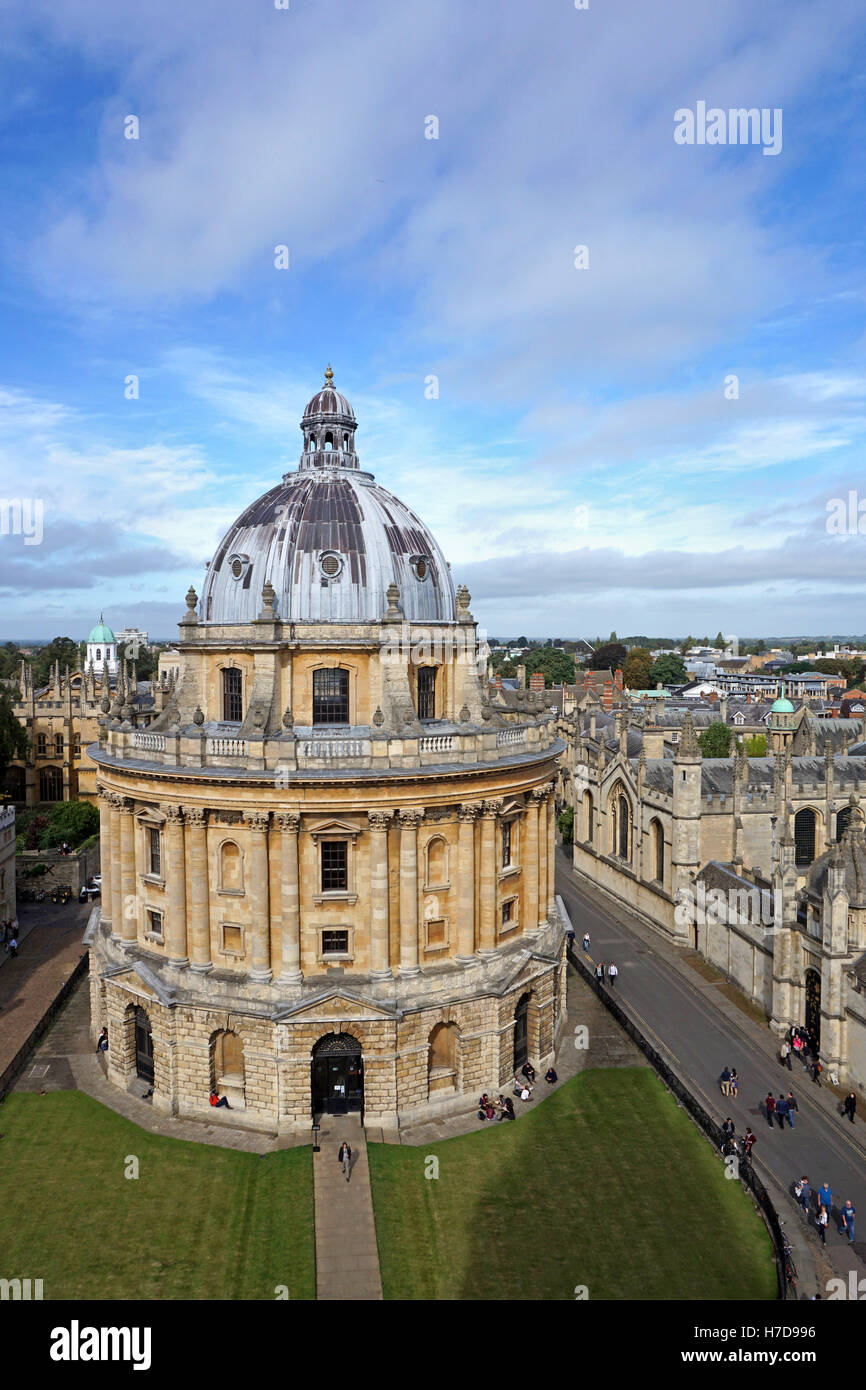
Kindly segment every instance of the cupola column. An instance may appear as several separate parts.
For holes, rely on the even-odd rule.
[[[252,961],[249,979],[255,983],[267,983],[271,980],[270,938],[268,836],[269,816],[267,812],[253,811],[244,813],[244,821],[249,831],[251,868],[250,875],[252,907]]]
[[[389,955],[390,915],[389,900],[388,833],[392,812],[368,812],[370,851],[371,916],[370,938],[371,944],[371,979],[383,980],[392,978]]]
[[[538,799],[538,843],[537,850],[538,872],[537,912],[532,923],[533,930],[546,921],[548,906],[548,848],[547,844],[548,818],[547,787],[542,785],[535,794]]]
[[[209,909],[209,879],[207,849],[207,812],[202,808],[186,807],[185,812],[188,830],[190,881],[189,897],[190,913],[190,937],[191,969],[199,973],[205,973],[212,968],[211,953]]]
[[[497,884],[498,880],[498,865],[496,839],[496,826],[502,803],[498,800],[486,800],[482,803],[481,816],[480,912],[479,955],[492,955],[496,946],[496,917],[498,902]]]
[[[476,895],[475,872],[475,825],[480,809],[478,805],[469,803],[460,806],[458,813],[458,858],[457,879],[458,893],[457,912],[458,934],[458,962],[469,963],[475,954],[475,905]]]
[[[419,974],[418,907],[418,828],[422,819],[422,812],[415,810],[399,812],[400,837],[400,976],[411,976]]]
[[[119,811],[121,799],[116,793],[109,793],[110,811],[110,861],[112,866],[110,877],[111,901],[110,907],[112,927],[112,938],[115,942],[122,938],[123,928],[123,898],[120,817]]]
[[[281,834],[281,972],[278,983],[289,985],[298,984],[303,980],[300,955],[299,866],[298,836],[300,825],[300,815],[293,813],[279,813],[277,819]]]
[[[555,853],[556,843],[555,834],[556,822],[555,799],[553,784],[549,784],[550,790],[547,802],[547,900],[542,905],[547,918],[555,910]]]
[[[136,884],[134,802],[126,798],[118,797],[118,817],[120,824],[120,845],[119,860],[121,868],[121,900],[118,906],[121,920],[121,937],[123,941],[134,942],[137,938],[138,921]]]
[[[99,793],[101,898],[102,907],[101,918],[102,924],[112,928],[112,916],[114,908],[112,897],[112,849],[111,844],[112,822],[112,801],[111,794],[100,788]]]
[[[523,888],[523,903],[522,922],[525,932],[534,930],[539,917],[538,878],[538,856],[539,810],[537,794],[531,793],[527,798],[523,825],[524,833],[521,848],[521,857]]]
[[[185,844],[184,835],[184,819],[182,809],[178,804],[165,807],[166,816],[168,859],[168,915],[166,940],[169,962],[172,966],[181,967],[189,964],[187,942]]]

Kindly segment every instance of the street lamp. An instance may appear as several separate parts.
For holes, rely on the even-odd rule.
[[[314,1119],[312,1123],[313,1147],[313,1153],[320,1152],[320,1147],[318,1142],[320,1130],[320,1124]]]

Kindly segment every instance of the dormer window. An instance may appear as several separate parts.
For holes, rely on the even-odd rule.
[[[429,566],[428,558],[425,556],[414,556],[410,558],[410,564],[414,573],[416,578],[421,581],[425,580],[428,574]]]
[[[246,573],[250,565],[250,561],[248,555],[234,554],[229,557],[229,566],[232,577],[236,580],[240,580]]]

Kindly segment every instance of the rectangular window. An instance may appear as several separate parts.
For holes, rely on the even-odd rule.
[[[79,758],[81,755],[81,735],[75,733],[73,747],[74,757]]]
[[[348,891],[348,841],[323,841],[321,848],[321,880],[323,893],[331,892]]]
[[[242,706],[242,676],[240,670],[233,668],[223,670],[223,719],[228,722],[241,722],[243,717]]]
[[[435,691],[436,667],[419,667],[417,675],[418,705],[418,717],[422,720],[431,720],[435,718]]]
[[[153,828],[148,828],[149,844],[150,874],[157,876],[161,876],[161,855],[160,830]]]
[[[447,945],[446,928],[446,923],[444,919],[433,919],[426,922],[426,949],[438,949]]]
[[[239,925],[223,924],[223,951],[227,953],[236,954],[243,954],[243,930]]]
[[[349,930],[333,929],[322,931],[322,956],[334,955],[347,956],[349,947]]]
[[[64,741],[62,732],[54,735],[54,742],[55,756],[62,758],[64,749]]]
[[[163,926],[162,913],[157,911],[148,910],[148,929],[150,934],[161,938],[163,934]]]
[[[47,756],[47,736],[43,733],[37,733],[35,741],[37,756],[42,757]]]
[[[338,668],[314,670],[313,677],[313,724],[349,724],[349,676],[348,671]]]
[[[512,841],[512,823],[509,821],[504,821],[501,826],[502,838],[502,867],[505,868],[509,867],[511,863]]]
[[[503,929],[513,923],[513,916],[514,900],[509,900],[502,904],[501,915]]]

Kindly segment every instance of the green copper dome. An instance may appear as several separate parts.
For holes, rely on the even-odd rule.
[[[99,623],[93,627],[87,640],[89,643],[112,644],[116,641],[114,633],[108,626],[104,624],[103,616],[101,613]]]
[[[772,704],[770,713],[794,713],[794,706],[787,698],[781,697]]]

